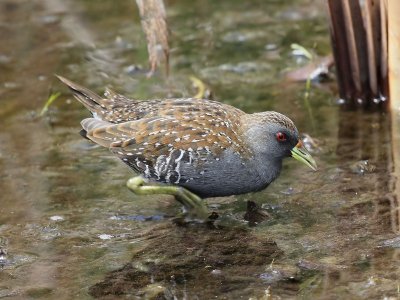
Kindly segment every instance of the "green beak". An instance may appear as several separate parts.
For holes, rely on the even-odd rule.
[[[309,167],[315,171],[317,170],[317,166],[315,161],[312,157],[310,153],[308,152],[300,140],[297,145],[291,150],[292,157],[301,162],[305,164]]]

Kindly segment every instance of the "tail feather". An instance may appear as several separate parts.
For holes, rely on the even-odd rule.
[[[83,129],[80,131],[80,135],[87,139],[92,141],[104,147],[109,148],[110,146],[110,142],[106,140],[103,139],[99,139],[93,136],[93,132],[98,129],[100,130],[109,126],[113,124],[106,121],[100,120],[93,118],[87,118],[81,121],[81,125]]]
[[[85,137],[100,145],[107,148],[118,147],[124,147],[133,143],[135,143],[135,135],[137,131],[138,121],[134,121],[126,122],[119,124],[115,124],[93,118],[87,118],[82,121],[81,124],[86,133]],[[140,128],[140,121],[139,126]]]
[[[93,118],[87,118],[81,121],[82,130],[85,134],[85,138],[89,139],[98,144],[104,147],[109,148],[113,140],[107,137],[107,138],[97,136],[96,132],[105,132],[105,129],[109,127],[114,124],[104,121]]]
[[[75,98],[94,114],[96,114],[99,109],[101,109],[102,105],[102,97],[101,97],[95,93],[90,90],[75,83],[61,76],[57,75],[56,75],[62,82],[68,86],[68,87],[72,92]]]
[[[88,132],[93,130],[96,129],[106,127],[113,125],[112,123],[105,121],[99,120],[95,118],[86,118],[81,121],[81,124],[82,128]]]

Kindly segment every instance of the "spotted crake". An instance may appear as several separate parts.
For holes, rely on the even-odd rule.
[[[133,100],[107,89],[104,98],[85,88],[58,75],[60,80],[68,86],[75,96],[94,116],[81,121],[84,135],[94,142],[109,149],[130,167],[152,181],[183,186],[203,197],[224,196],[258,191],[268,186],[280,173],[283,158],[292,156],[315,170],[316,163],[300,142],[297,128],[291,120],[282,114],[271,111],[248,114],[232,106],[211,100],[188,98],[147,100],[141,101]]]

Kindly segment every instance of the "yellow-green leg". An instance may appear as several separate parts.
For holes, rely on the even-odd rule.
[[[193,193],[186,189],[182,187],[169,185],[145,185],[146,183],[145,179],[140,176],[135,177],[131,178],[127,181],[127,187],[134,193],[138,195],[145,195],[164,194],[173,195],[177,201],[178,201],[183,205],[190,217],[203,220],[207,219],[209,215],[207,208],[202,199]]]

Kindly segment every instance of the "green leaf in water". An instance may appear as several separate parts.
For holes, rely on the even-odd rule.
[[[304,100],[305,105],[311,121],[312,129],[315,131],[316,128],[311,105],[310,102],[311,81],[311,77],[309,76],[306,81],[305,87]]]
[[[315,291],[321,285],[322,279],[320,274],[316,274],[306,279],[300,284],[299,289],[301,295],[303,296],[307,296],[310,292],[314,290]]]
[[[41,118],[47,111],[49,107],[61,94],[60,92],[55,92],[57,93],[51,93],[45,104],[40,113]]]
[[[313,56],[311,52],[309,51],[304,47],[296,43],[292,43],[291,45],[291,49],[297,51],[302,55],[311,60],[313,59]]]

